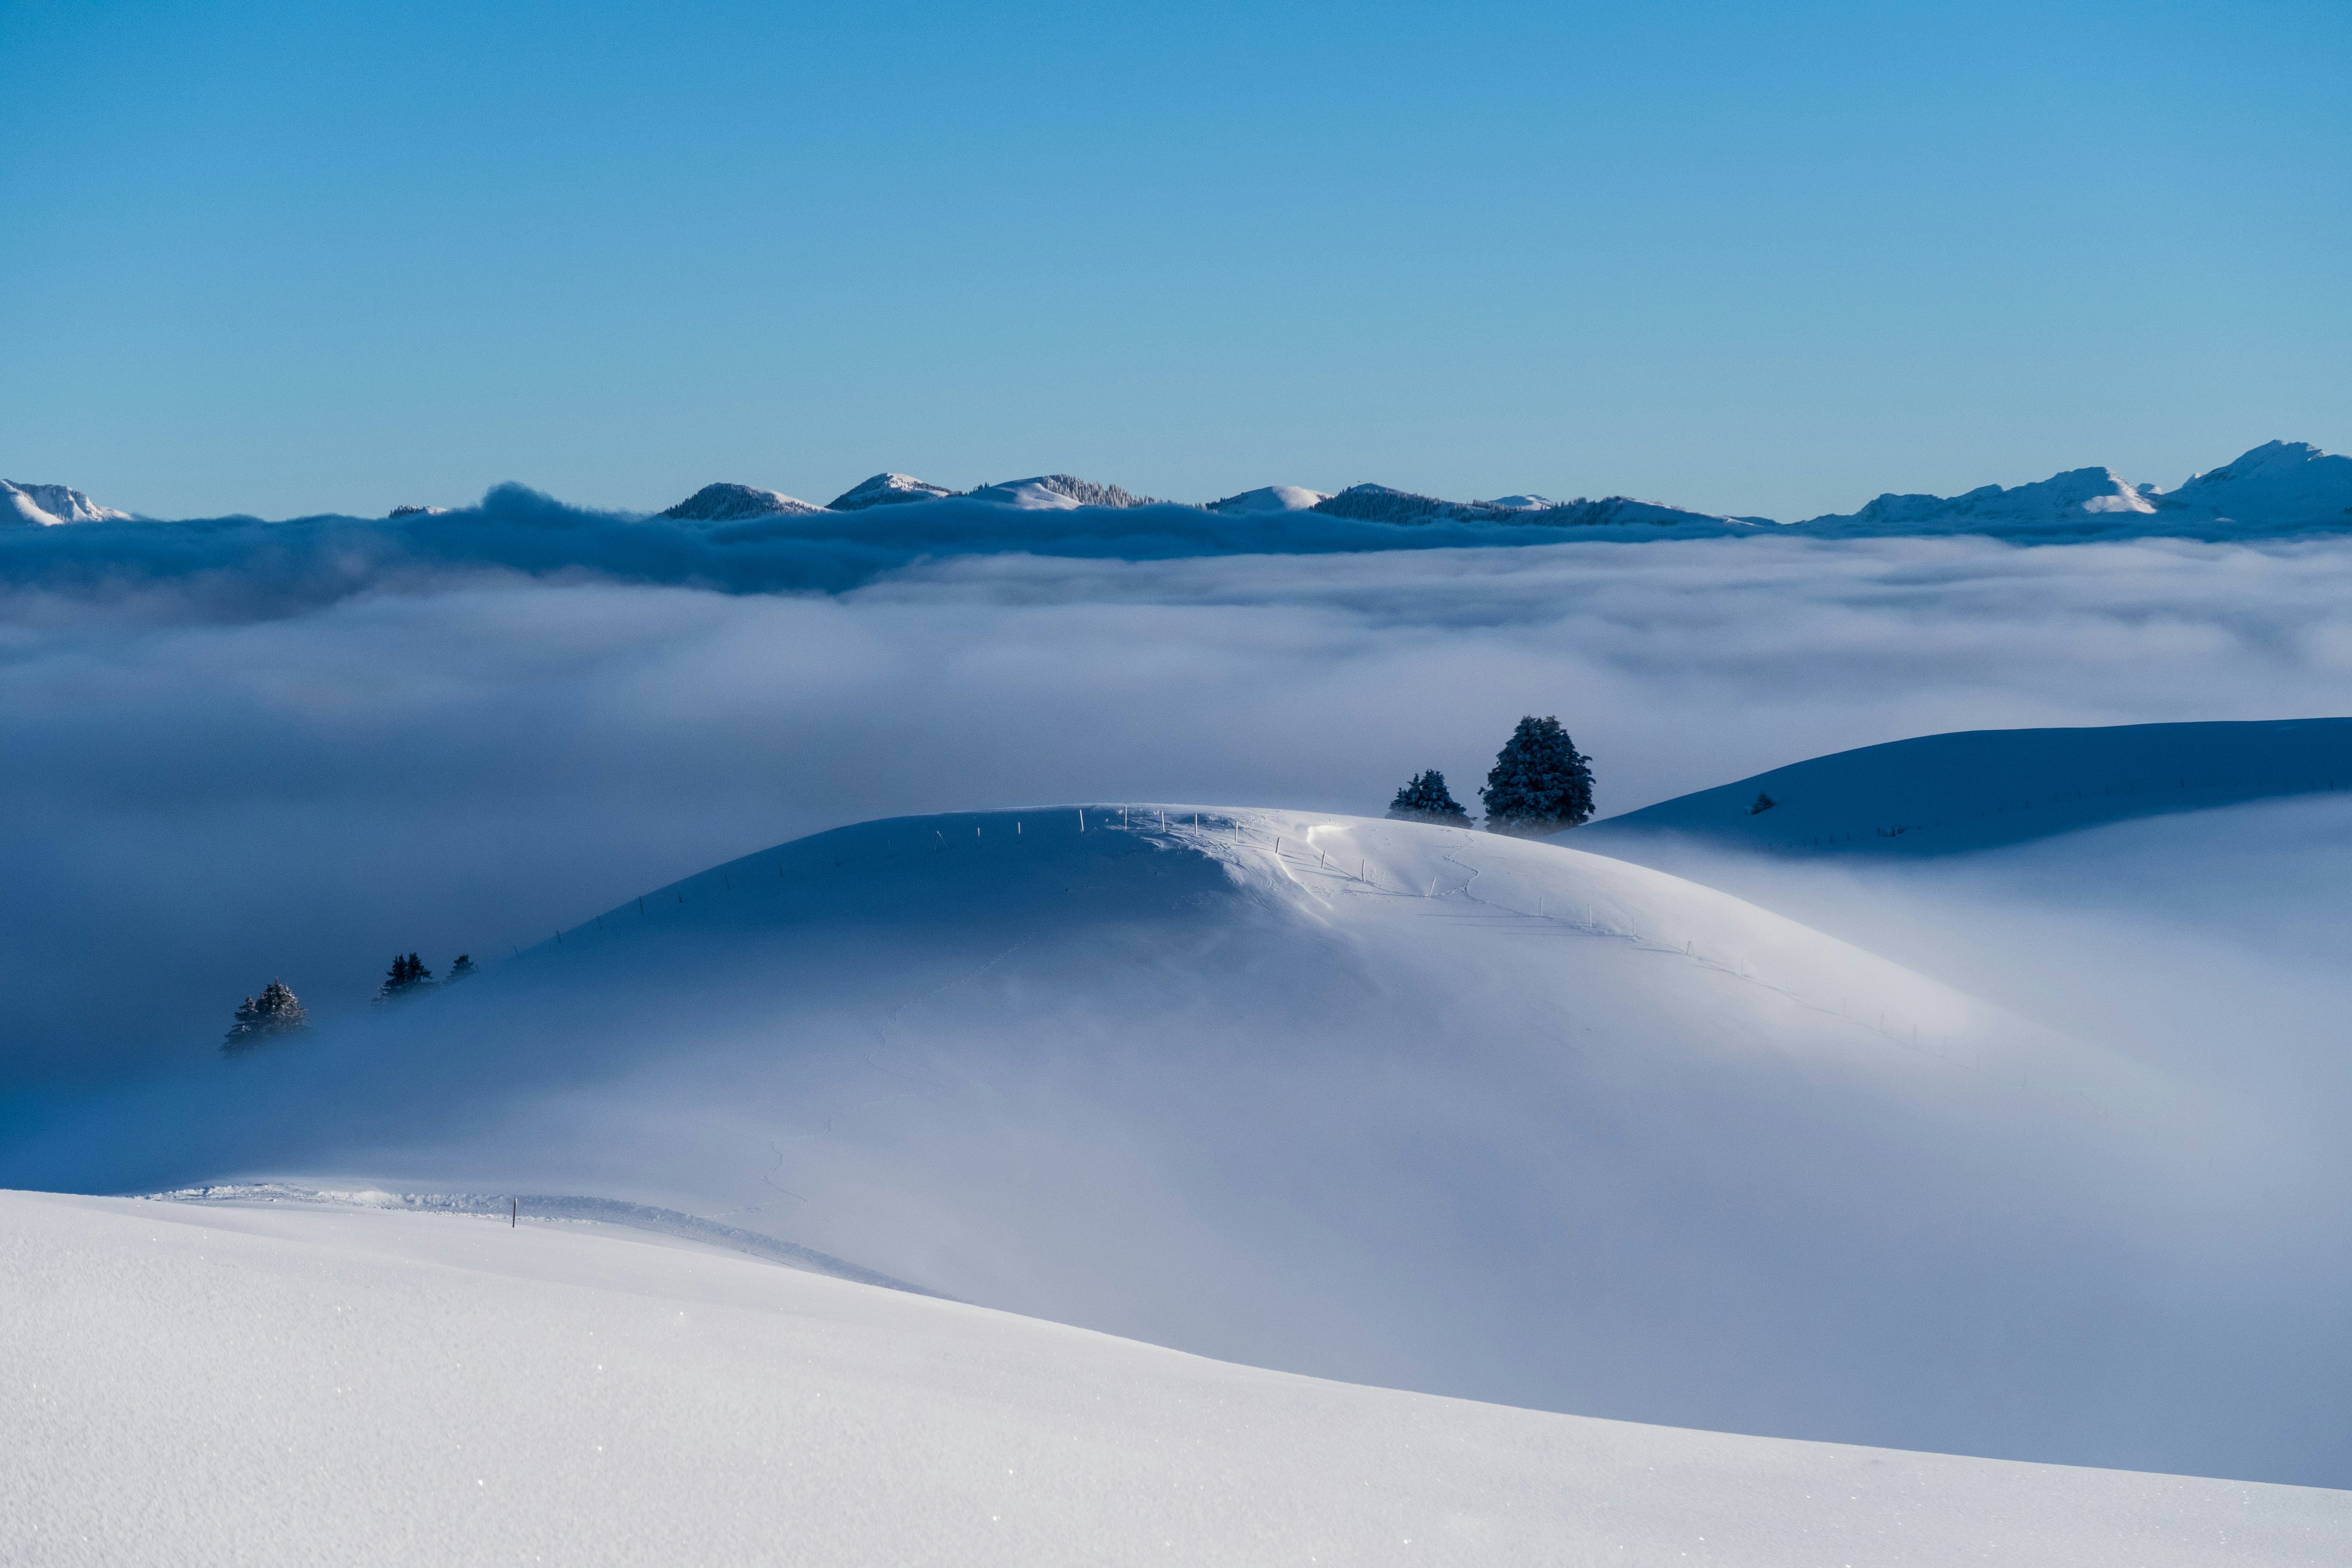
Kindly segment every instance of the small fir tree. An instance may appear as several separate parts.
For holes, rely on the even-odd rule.
[[[433,989],[433,975],[415,952],[404,955],[395,954],[385,980],[380,987],[373,1005],[381,1006]]]
[[[1748,809],[1748,815],[1758,815],[1774,808],[1778,803],[1766,792],[1760,791]]]
[[[1588,757],[1579,752],[1556,717],[1526,716],[1519,721],[1511,739],[1501,751],[1480,795],[1486,808],[1487,831],[1519,837],[1542,837],[1588,822],[1592,813],[1592,779]]]
[[[1415,774],[1398,791],[1386,814],[1390,819],[1443,824],[1468,824],[1467,811],[1453,799],[1442,772],[1433,769]]]
[[[475,974],[478,971],[478,967],[468,955],[460,953],[452,963],[443,984],[453,984]]]
[[[234,1055],[273,1039],[301,1032],[308,1027],[307,1013],[293,992],[280,981],[275,979],[257,996],[247,996],[236,1011],[234,1024],[223,1043],[223,1052]]]

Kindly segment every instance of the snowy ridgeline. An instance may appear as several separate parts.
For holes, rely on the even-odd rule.
[[[887,820],[810,837],[629,900],[458,988],[167,1081],[97,1090],[0,1151],[0,1185],[127,1192],[263,1179],[410,1193],[568,1194],[678,1211],[961,1300],[1285,1371],[1606,1416],[1951,1452],[2299,1481],[2352,1476],[2340,1428],[2280,1414],[2352,1394],[2352,1351],[2297,1310],[2343,1260],[2332,1231],[2281,1208],[2276,1139],[2239,1107],[1727,895],[1622,861],[1472,831],[1296,813],[1149,805]],[[2299,1238],[2293,1252],[2243,1262],[2282,1224]],[[2246,1282],[2222,1300],[2210,1288],[2221,1254]]]
[[[1760,1568],[1895,1562],[1928,1568],[1993,1562],[2102,1568],[2338,1564],[2352,1531],[2352,1493],[1887,1451],[1614,1423],[1291,1376],[591,1226],[396,1212],[188,1205],[0,1193],[0,1316],[9,1333],[0,1384],[0,1559],[14,1563],[309,1564],[325,1563],[817,1563],[839,1564],[1717,1563]]]
[[[1645,861],[1647,847],[1675,842],[1778,854],[1952,855],[2136,818],[2296,795],[2352,791],[2352,718],[2187,723],[1957,732],[1916,738],[1814,758],[1589,825],[1562,840],[1580,848]]]
[[[2229,465],[2195,475],[2174,491],[2123,479],[2108,468],[2085,468],[2012,488],[1990,485],[1952,497],[1885,494],[1851,514],[1827,514],[1784,526],[1790,531],[1822,537],[1979,533],[2002,538],[2067,540],[2154,536],[2244,537],[2352,528],[2352,460],[2304,443],[2274,441],[2251,450]],[[1367,482],[1332,494],[1292,486],[1269,486],[1207,503],[1202,510],[1238,517],[1305,511],[1338,519],[1408,528],[1443,523],[1569,530],[1580,536],[1717,536],[1784,529],[1769,518],[1716,514],[1620,496],[1558,501],[1532,493],[1459,502]],[[824,507],[741,485],[713,485],[660,515],[667,519],[716,521],[856,510],[903,501],[966,499],[1030,510],[1171,505],[1068,475],[1044,476],[959,492],[897,473],[877,475]]]
[[[2170,490],[2125,480],[2107,468],[2084,468],[2017,487],[1984,486],[1954,497],[1885,493],[1853,513],[1828,514],[1785,525],[1763,517],[1714,513],[1621,496],[1559,501],[1533,493],[1461,502],[1366,482],[1332,494],[1289,485],[1266,486],[1200,505],[1165,501],[1063,473],[957,489],[892,471],[877,475],[823,505],[740,482],[709,484],[654,519],[737,543],[788,537],[835,538],[855,518],[854,538],[868,545],[904,536],[939,547],[972,530],[900,510],[912,503],[951,503],[983,514],[1148,510],[1153,523],[1097,524],[1094,531],[1157,542],[1156,552],[1172,553],[1167,536],[1192,537],[1195,552],[1381,548],[1381,531],[1405,542],[1460,543],[1529,542],[1562,539],[1632,540],[1767,535],[1830,538],[1967,534],[2048,542],[2175,536],[2210,539],[2282,537],[2352,529],[2352,460],[2304,443],[2272,441]],[[0,485],[1,518],[36,524],[130,521],[62,485]],[[476,510],[401,505],[388,520],[414,526],[495,510],[496,490]],[[994,548],[1054,548],[1056,530],[1032,539],[998,539]],[[1277,530],[1255,535],[1221,531],[1203,517]]]

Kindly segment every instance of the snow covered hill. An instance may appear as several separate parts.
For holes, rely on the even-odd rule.
[[[807,515],[827,510],[779,492],[734,483],[717,483],[706,486],[692,496],[657,515],[670,521],[728,522],[776,515]]]
[[[1287,485],[1274,485],[1239,493],[1208,504],[1206,510],[1221,513],[1247,514],[1308,510],[1330,498],[1327,493]]]
[[[46,527],[72,522],[132,521],[130,513],[97,505],[79,490],[58,484],[21,484],[0,479],[0,521]]]
[[[1774,853],[1928,856],[1972,851],[2130,818],[2206,808],[2276,796],[2352,789],[2352,719],[2325,719],[1969,731],[1920,737],[1814,758],[1589,825],[1560,838],[1579,847],[1649,861],[1639,847],[1667,839]]]
[[[831,501],[826,510],[837,511],[856,511],[874,507],[942,499],[957,494],[953,490],[899,473],[887,472],[873,476]]]
[[[2352,1493],[1815,1445],[1582,1419],[1255,1371],[1076,1330],[573,1224],[280,1206],[220,1207],[0,1193],[0,1316],[10,1336],[0,1375],[0,1558],[17,1565],[783,1562],[954,1564],[1591,1562],[1734,1564],[2061,1563],[2088,1568],[2336,1564],[2352,1543]]]
[[[1150,498],[1137,496],[1115,485],[1106,485],[1063,474],[1054,474],[984,486],[969,493],[972,500],[1028,510],[1066,510],[1087,507],[1126,509],[1158,504]]]
[[[2269,1285],[2214,1300],[2208,1282],[2267,1178],[2260,1128],[2169,1081],[1727,895],[1601,857],[1458,830],[1306,814],[1149,805],[894,819],[814,836],[634,898],[465,985],[281,1051],[23,1115],[0,1160],[5,1185],[125,1192],[268,1174],[424,1191],[565,1193],[660,1205],[767,1234],[954,1297],[1258,1365],[1592,1415],[1951,1451],[2285,1479],[2352,1479],[2344,1435],[2281,1413],[2352,1391],[2345,1348],[2280,1318]]]

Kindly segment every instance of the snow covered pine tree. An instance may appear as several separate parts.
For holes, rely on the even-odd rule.
[[[1586,823],[1592,812],[1591,759],[1577,752],[1556,717],[1526,716],[1519,721],[1511,739],[1499,753],[1480,796],[1486,811],[1486,826],[1489,832],[1528,837],[1541,837]]]
[[[236,1010],[234,1024],[221,1047],[225,1054],[237,1054],[274,1037],[294,1034],[308,1027],[307,1013],[291,990],[275,978],[257,997],[247,996]]]
[[[1434,769],[1415,774],[1397,793],[1385,816],[1391,819],[1445,824],[1457,823],[1466,826],[1469,820],[1466,812],[1451,795],[1442,773]]]
[[[379,1006],[433,989],[432,974],[415,952],[404,956],[395,954],[386,979],[381,985],[373,1005]]]
[[[468,955],[461,953],[453,961],[444,984],[452,984],[478,973],[478,967]]]

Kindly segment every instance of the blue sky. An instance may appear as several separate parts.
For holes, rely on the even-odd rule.
[[[2352,447],[2351,9],[2339,5],[96,5],[0,0],[0,195],[13,221],[0,271],[0,471],[157,515],[380,511],[399,501],[463,502],[509,479],[587,504],[654,509],[719,478],[825,499],[884,467],[960,485],[1062,469],[1186,500],[1278,481],[1333,488],[1364,479],[1457,495],[1617,493],[1785,518],[1850,508],[1883,489],[1950,490],[2099,462],[2168,485],[2272,437]]]

